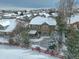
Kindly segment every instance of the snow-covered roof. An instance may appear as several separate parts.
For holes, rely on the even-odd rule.
[[[35,16],[38,14],[34,13],[34,17]]]
[[[59,15],[56,13],[52,13],[53,16],[56,17]]]
[[[5,26],[10,25],[10,21],[8,20],[0,20],[0,25]]]
[[[47,13],[42,13],[47,17],[51,16]]]
[[[11,14],[4,14],[3,16],[11,17]]]
[[[9,25],[8,26],[6,29],[2,30],[0,30],[0,32],[12,32],[15,28],[17,24],[15,19],[1,19],[5,22],[2,22],[3,27],[4,26],[5,26]],[[1,23],[1,22],[0,21],[0,23]]]
[[[18,15],[22,14],[20,13],[22,12],[18,11]]]
[[[5,13],[3,16],[9,17],[18,15],[14,13]]]
[[[27,14],[28,17],[31,17],[33,15],[31,14]]]
[[[47,17],[51,16],[47,13],[39,13],[39,15],[45,15]]]
[[[20,19],[25,19],[23,18],[27,16],[25,15],[21,15],[23,16],[18,16],[15,18]]]
[[[76,22],[79,22],[79,14],[75,14],[77,15],[71,16],[70,20],[70,24],[72,24]]]
[[[49,25],[56,25],[56,23],[55,19],[51,18],[47,18],[39,16],[38,16],[34,18],[33,18],[29,24],[34,25],[41,25],[45,23]]]
[[[37,31],[36,30],[32,30],[27,33],[31,34],[36,34]]]

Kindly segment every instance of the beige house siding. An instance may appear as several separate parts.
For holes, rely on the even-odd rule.
[[[37,32],[41,32],[41,34],[48,34],[49,35],[53,30],[54,32],[54,30],[53,26],[50,26],[46,24],[42,24],[44,25],[31,25],[29,26],[31,30],[37,30]]]

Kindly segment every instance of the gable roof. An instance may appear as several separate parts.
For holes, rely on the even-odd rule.
[[[56,23],[55,19],[51,18],[47,18],[39,16],[38,16],[34,18],[30,21],[30,23],[28,24],[35,25],[41,25],[45,23],[49,25],[56,25]]]
[[[79,14],[78,14],[71,16],[70,20],[70,24],[72,24],[78,22],[79,22]]]
[[[2,26],[5,26],[3,27],[8,26],[7,28],[2,30],[1,28],[0,31],[1,32],[12,32],[15,28],[17,24],[15,19],[3,19],[3,22],[2,23],[0,22]]]
[[[2,27],[9,25],[10,25],[10,21],[7,19],[5,20],[0,20],[0,25],[4,26]]]

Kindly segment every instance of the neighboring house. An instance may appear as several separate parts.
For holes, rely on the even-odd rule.
[[[71,28],[72,27],[77,30],[79,30],[79,22],[74,22],[76,23],[71,24]]]
[[[79,14],[76,14],[72,16],[71,15],[70,22],[67,23],[70,24],[73,28],[74,26],[74,29],[78,30],[79,28]]]
[[[1,11],[0,12],[0,18],[1,20],[4,13]]]
[[[29,18],[28,21],[29,21],[34,17],[33,13],[28,13],[25,15]]]
[[[51,18],[47,18],[39,16],[38,16],[34,18],[30,21],[29,26],[30,30],[31,28],[30,34],[36,34],[34,33],[38,34],[37,33],[41,35],[50,35],[50,33],[54,31],[56,24],[56,23],[55,19]]]
[[[58,13],[54,12],[56,13],[51,13],[53,17],[57,17],[58,15]]]
[[[4,13],[3,18],[6,19],[12,19],[16,18],[17,14],[13,13]]]
[[[49,13],[44,12],[43,13],[39,13],[40,16],[48,17],[52,16],[48,14]]]
[[[16,33],[12,31],[16,30],[15,29],[17,25],[17,23],[15,19],[2,19],[1,21],[0,19],[0,24],[1,26],[0,27],[2,27],[3,29],[0,28],[0,36],[1,35],[9,35],[7,34],[11,35],[12,33],[12,35]]]
[[[27,22],[29,22],[29,17],[26,16],[28,15],[23,15],[21,16],[17,16],[16,19],[19,20]]]
[[[74,14],[76,15],[72,15],[70,19],[70,24],[72,24],[78,22],[79,22],[79,14]]]

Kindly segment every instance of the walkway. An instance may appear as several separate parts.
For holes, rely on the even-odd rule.
[[[46,38],[50,38],[50,36],[43,36],[37,39],[29,39],[33,42],[39,42],[45,39]]]

